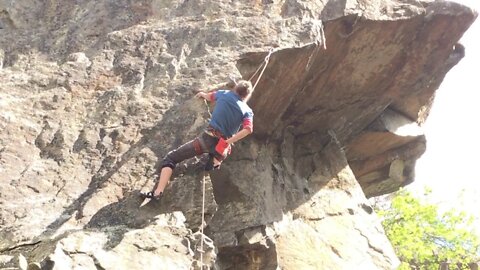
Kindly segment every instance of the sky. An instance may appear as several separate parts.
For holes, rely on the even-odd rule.
[[[459,42],[465,46],[465,57],[453,68],[447,74],[436,94],[432,109],[424,127],[427,140],[427,149],[423,156],[416,163],[416,180],[408,189],[416,191],[423,190],[423,185],[432,188],[432,200],[442,207],[452,208],[464,210],[476,216],[480,223],[480,88],[479,84],[480,76],[480,17],[474,23],[463,36]],[[455,0],[476,9],[480,11],[480,0]]]

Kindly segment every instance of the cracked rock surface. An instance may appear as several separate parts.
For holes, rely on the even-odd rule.
[[[415,161],[424,152],[426,142],[421,127],[427,117],[435,92],[448,70],[461,60],[466,49],[457,41],[478,15],[470,8],[448,1],[283,0],[279,1],[184,1],[180,0],[98,1],[0,1],[0,269],[152,269],[161,265],[166,269],[202,269],[199,253],[202,200],[202,180],[206,183],[204,265],[216,269],[394,269],[398,261],[367,198],[392,192],[413,181]],[[193,97],[195,90],[238,78],[258,80],[258,69],[271,49],[270,61],[250,101],[255,114],[255,133],[234,146],[233,153],[220,170],[204,176],[204,158],[193,159],[179,165],[161,203],[152,202],[140,208],[139,190],[151,190],[164,154],[200,133],[208,121],[210,107]]]

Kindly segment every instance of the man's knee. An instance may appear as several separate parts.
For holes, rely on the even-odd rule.
[[[172,169],[172,170],[175,169],[177,162],[174,161],[171,156],[172,156],[173,151],[167,154],[162,162],[161,168],[168,167]]]

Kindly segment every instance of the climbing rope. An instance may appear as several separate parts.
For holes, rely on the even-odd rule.
[[[320,28],[321,34],[321,40],[324,51],[325,50],[327,49],[326,44],[325,32],[323,23],[322,23]]]
[[[203,251],[204,237],[204,232],[203,230],[204,226],[204,222],[205,204],[205,184],[206,172],[205,170],[203,174],[202,193],[202,217],[200,231],[201,229],[201,236],[200,253],[201,269],[203,270],[203,257],[204,249]]]
[[[256,87],[266,68],[270,59],[271,54],[275,51],[274,50],[273,48],[269,50],[269,52],[265,58],[263,63],[259,66],[255,72],[251,77],[249,80],[250,81],[252,80],[255,75],[256,75],[263,65],[263,68],[257,79],[255,84],[253,85],[252,92]]]

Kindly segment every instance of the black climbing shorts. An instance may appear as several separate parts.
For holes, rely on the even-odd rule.
[[[192,140],[169,152],[165,157],[162,163],[162,167],[169,167],[173,169],[175,168],[177,164],[187,159],[207,153],[214,155],[215,153],[215,148],[218,143],[219,138],[212,136],[205,132],[204,131],[201,135]]]

